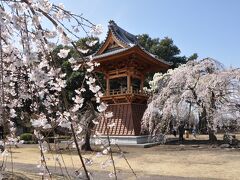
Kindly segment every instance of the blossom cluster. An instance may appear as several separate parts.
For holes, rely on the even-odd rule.
[[[151,88],[155,93],[143,117],[142,126],[143,131],[147,131],[153,134],[167,133],[171,123],[176,130],[181,121],[188,125],[190,127],[196,127],[198,124],[201,117],[204,117],[207,121],[208,128],[215,131],[222,128],[234,127],[238,128],[240,124],[240,110],[238,106],[240,103],[240,95],[239,91],[240,87],[240,73],[239,69],[225,69],[220,63],[213,59],[208,58],[200,61],[191,61],[164,74],[156,73],[150,83]]]

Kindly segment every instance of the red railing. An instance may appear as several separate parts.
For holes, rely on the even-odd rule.
[[[132,88],[129,90],[123,88],[121,89],[113,89],[108,91],[107,89],[104,95],[107,96],[112,96],[119,95],[130,94],[141,95],[148,96],[152,94],[148,92],[143,90],[135,89]]]

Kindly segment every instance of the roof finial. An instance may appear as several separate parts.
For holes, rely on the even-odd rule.
[[[109,25],[114,24],[116,24],[114,20],[110,20],[109,23]]]

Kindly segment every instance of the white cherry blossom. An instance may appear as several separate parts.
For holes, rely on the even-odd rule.
[[[58,54],[59,57],[62,58],[66,58],[68,55],[70,51],[70,49],[61,49],[59,53]]]

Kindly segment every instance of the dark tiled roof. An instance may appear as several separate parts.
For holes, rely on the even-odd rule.
[[[112,32],[117,39],[126,45],[131,47],[132,46],[136,45],[137,43],[138,45],[138,41],[136,36],[126,31],[120,27],[112,20],[109,21],[109,26],[108,26],[110,31]]]

